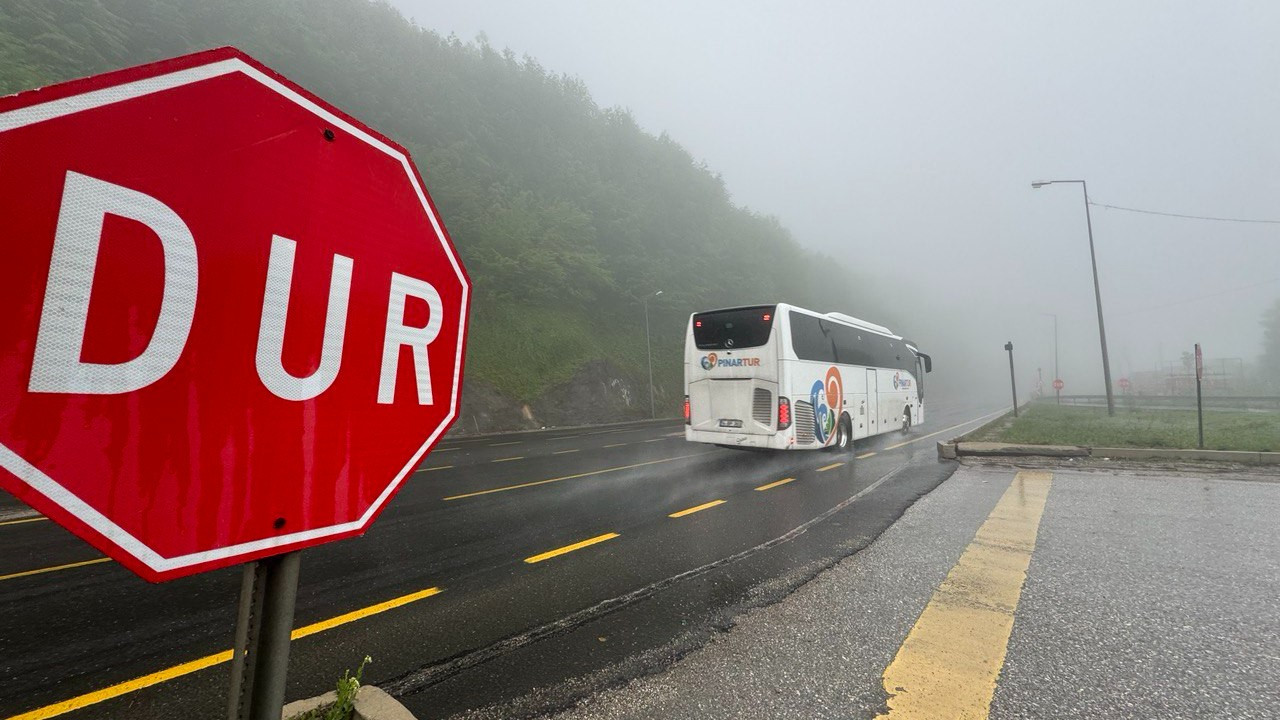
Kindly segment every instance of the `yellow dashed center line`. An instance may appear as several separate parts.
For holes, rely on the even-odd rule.
[[[669,514],[668,518],[678,518],[693,514],[725,503],[726,501],[722,499],[719,499]]]
[[[14,573],[5,575],[0,575],[0,581],[7,580],[70,569],[108,562],[111,562],[110,558],[102,557],[96,559],[42,568]]]
[[[624,446],[628,444],[629,443],[617,443],[613,444],[609,444],[602,447],[608,448],[612,448]]]
[[[651,439],[647,439],[642,442],[648,443],[657,442],[659,442],[665,440],[665,438],[655,438]]]
[[[579,452],[579,449],[569,449],[567,450],[556,451],[551,454],[555,455],[566,454]]]
[[[232,659],[232,650],[226,650],[191,661],[37,709],[9,718],[9,720],[44,720],[55,717],[211,667],[228,662]],[[291,632],[291,639],[295,640],[414,602],[441,593],[441,588],[432,587],[296,629]]]
[[[530,564],[537,563],[615,538],[620,536],[618,533],[606,533],[579,542],[552,550],[526,558],[524,562]]]
[[[450,447],[448,448],[438,448],[432,451],[434,453],[438,453],[456,451],[462,448],[456,447]]]
[[[762,485],[755,488],[756,491],[764,491],[789,483],[793,482],[796,478],[786,478]]]
[[[842,462],[837,462],[816,469],[817,472],[823,472],[828,471],[842,466],[846,463]]]
[[[0,526],[16,525],[21,524],[46,521],[50,518],[42,516],[38,516],[36,517],[32,517],[12,520],[4,521],[0,521]]]
[[[440,470],[450,469],[454,467],[453,465],[445,465],[441,466],[436,466],[425,468],[420,469],[418,472],[422,473]]]
[[[614,472],[695,457],[708,454],[715,451],[706,451],[691,454],[598,470],[543,480],[524,483],[451,496],[444,497],[443,500],[450,501],[525,488]]]
[[[493,443],[488,445],[491,447],[497,447],[508,446],[517,444],[521,444],[521,441],[510,441],[512,442]]]
[[[1006,654],[1007,645],[1052,480],[1051,472],[1020,471],[924,609],[883,676],[883,685],[889,696],[889,712],[878,717],[884,720],[915,718],[986,718]]]
[[[856,459],[863,459],[871,457],[877,454],[876,452],[872,451],[856,456]]]
[[[496,463],[514,461],[524,459],[524,456],[513,456],[515,457],[502,458],[490,461]]]

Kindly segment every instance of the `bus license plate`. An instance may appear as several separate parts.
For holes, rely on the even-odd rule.
[[[743,421],[736,419],[719,419],[719,426],[723,428],[743,428]]]

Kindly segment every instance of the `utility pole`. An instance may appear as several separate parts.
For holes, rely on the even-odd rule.
[[[651,406],[651,419],[656,419],[656,408],[653,377],[651,341],[650,333],[649,316],[647,304],[649,300],[662,294],[663,290],[659,290],[653,294],[646,296],[643,302],[645,319],[646,337],[646,344],[648,359],[649,391]]]
[[[1084,196],[1090,253],[1098,321],[1101,350],[1103,364],[1104,382],[1109,416],[1115,416],[1115,405],[1112,387],[1107,346],[1096,259],[1087,191],[1087,186],[1085,180],[1052,180],[1031,183],[1032,188],[1037,189],[1045,185],[1060,183],[1077,183],[1081,184]]]

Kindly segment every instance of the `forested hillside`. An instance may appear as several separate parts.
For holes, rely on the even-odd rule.
[[[642,297],[663,290],[650,304],[660,414],[674,414],[680,396],[683,331],[689,311],[708,307],[785,300],[821,309],[839,309],[892,323],[879,309],[891,298],[860,285],[857,272],[804,249],[778,221],[734,204],[721,178],[668,136],[642,131],[626,110],[598,107],[582,82],[481,42],[468,42],[415,26],[387,5],[357,0],[8,0],[0,5],[0,92],[7,93],[214,46],[235,45],[402,143],[412,152],[475,283],[463,424],[470,430],[516,424],[594,422],[648,415]]]

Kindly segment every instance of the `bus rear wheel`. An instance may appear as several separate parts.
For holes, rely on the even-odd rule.
[[[836,435],[832,448],[833,452],[842,453],[848,452],[852,446],[851,422],[848,416],[842,416],[837,426]]]

